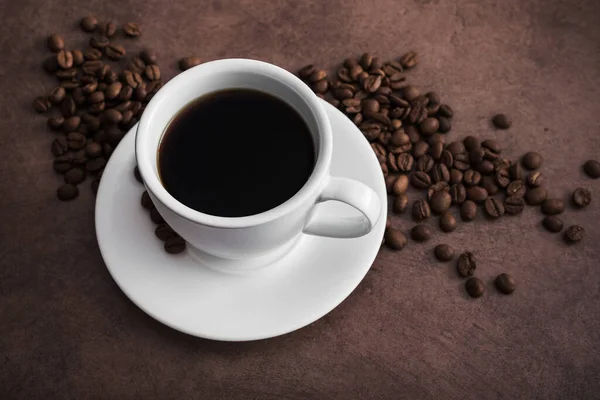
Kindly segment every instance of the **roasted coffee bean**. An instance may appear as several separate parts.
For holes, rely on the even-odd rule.
[[[392,153],[388,153],[387,159],[387,163],[389,171],[393,172],[397,172],[399,171],[399,167],[398,167],[396,155]]]
[[[485,290],[485,285],[481,279],[474,277],[470,277],[465,283],[465,289],[470,297],[475,298],[479,298],[484,294]]]
[[[435,164],[431,172],[431,176],[432,180],[434,183],[441,182],[441,181],[448,182],[450,178],[450,174],[448,168],[443,164]]]
[[[84,149],[82,149],[75,151],[72,155],[72,163],[75,165],[84,165],[88,159]]]
[[[439,225],[440,229],[444,232],[451,232],[455,230],[456,228],[456,219],[453,214],[449,212],[444,213],[439,219]]]
[[[48,97],[48,99],[51,103],[56,104],[60,104],[64,99],[66,95],[66,90],[62,87],[57,87],[52,91]]]
[[[492,122],[496,128],[501,129],[508,129],[511,125],[511,121],[509,117],[505,114],[497,114],[492,118]]]
[[[315,70],[316,69],[314,65],[310,64],[301,68],[298,72],[298,76],[303,79],[307,80],[310,76]]]
[[[507,187],[510,183],[511,182],[510,178],[510,174],[508,170],[504,169],[500,169],[502,170],[497,170],[495,174],[495,181],[497,185],[503,188]]]
[[[312,87],[313,91],[316,93],[324,94],[328,91],[329,87],[329,83],[328,81],[324,79],[313,84]]]
[[[405,175],[401,175],[396,178],[396,179],[393,186],[392,191],[395,195],[399,195],[405,193],[408,187],[409,181],[408,177]]]
[[[140,102],[136,101],[132,101],[131,104],[130,108],[122,108],[119,106],[116,107],[119,111],[124,112],[128,110],[128,109],[132,111],[134,117],[139,117],[143,111],[143,106]]]
[[[326,71],[322,70],[314,70],[312,74],[308,77],[309,82],[314,83],[327,78],[327,74]]]
[[[463,172],[457,169],[453,168],[450,171],[450,176],[449,183],[452,185],[457,184],[462,182],[463,178]]]
[[[499,158],[493,161],[495,171],[508,170],[511,166],[512,165],[511,161],[505,158]]]
[[[71,95],[76,106],[80,106],[86,103],[86,94],[84,94],[83,90],[81,87],[77,87],[79,88],[75,88],[72,92]]]
[[[393,186],[397,178],[397,176],[393,175],[388,175],[385,179],[386,189],[388,194],[392,194],[393,192]]]
[[[156,53],[153,49],[149,48],[146,48],[141,51],[139,55],[141,59],[144,63],[149,65],[152,64],[156,64],[157,62],[157,58],[158,58]]]
[[[68,145],[67,140],[64,136],[60,136],[54,140],[51,146],[51,151],[54,156],[57,157],[64,155],[68,150]]]
[[[114,148],[111,144],[107,143],[103,143],[102,146],[102,150],[105,158],[110,158],[114,150]]]
[[[445,213],[449,209],[453,199],[450,193],[443,190],[435,192],[432,196],[430,207],[431,210],[434,214],[439,215]]]
[[[122,121],[123,117],[122,113],[115,109],[109,109],[104,111],[103,116],[104,120],[106,123],[115,125]]]
[[[397,156],[397,166],[400,171],[405,172],[409,172],[412,170],[414,162],[413,156],[407,153],[402,153]],[[395,156],[394,155],[390,153],[391,156]]]
[[[488,194],[485,188],[477,186],[473,186],[475,187],[470,187],[466,189],[466,191],[467,199],[471,200],[477,203],[482,203],[488,198]]]
[[[394,213],[400,214],[404,212],[406,209],[408,205],[408,197],[404,194],[399,194],[394,200],[393,205],[393,209]]]
[[[82,149],[85,145],[86,141],[86,137],[82,134],[78,132],[70,132],[67,136],[67,143],[69,148],[73,150],[77,150]]]
[[[439,117],[437,118],[439,122],[438,132],[444,133],[448,133],[451,129],[451,123],[450,119],[443,117]]]
[[[524,182],[520,180],[514,180],[507,186],[506,191],[508,196],[512,196],[521,197],[525,196],[526,192],[526,186]]]
[[[431,185],[428,189],[427,195],[427,199],[431,202],[432,199],[434,194],[438,192],[444,192],[449,193],[450,187],[448,183],[443,181]]]
[[[87,99],[88,103],[93,104],[99,103],[104,101],[105,99],[104,93],[100,91],[97,91],[89,95]]]
[[[95,158],[101,156],[102,154],[102,149],[101,145],[95,142],[91,141],[90,141],[86,144],[86,148],[85,148],[87,156],[91,158]]]
[[[60,85],[67,90],[68,89],[72,89],[79,85],[74,80],[77,74],[76,68],[70,68],[68,69],[60,70],[56,72],[56,77],[61,80]]]
[[[144,191],[141,197],[141,204],[143,208],[150,210],[154,208],[154,206],[150,197],[147,191]]]
[[[137,86],[139,87],[135,89],[133,95],[134,100],[140,101],[144,101],[147,98],[148,94],[147,90],[145,86]]]
[[[153,81],[160,80],[161,76],[161,72],[159,67],[157,65],[153,64],[152,65],[148,65],[145,70],[145,76],[146,76],[148,80]]]
[[[525,203],[522,196],[508,196],[504,201],[504,208],[506,212],[511,215],[514,215],[522,213],[524,209]]]
[[[61,129],[64,122],[64,117],[60,116],[56,116],[58,117],[52,117],[47,120],[47,123],[51,130],[55,130],[56,131]]]
[[[441,142],[435,142],[430,148],[430,154],[435,161],[439,161],[441,159],[443,151],[444,151],[444,144]],[[449,165],[452,166],[452,163]]]
[[[70,96],[66,96],[62,103],[60,107],[61,113],[64,118],[69,118],[75,114],[76,112],[76,105],[72,97]]]
[[[155,230],[155,233],[156,237],[163,241],[166,241],[172,238],[174,238],[179,236],[168,224],[165,223],[158,225]]]
[[[452,204],[461,204],[465,201],[467,197],[467,193],[464,185],[460,184],[455,184],[450,187],[450,192],[451,200]]]
[[[34,102],[34,106],[35,110],[39,113],[44,113],[48,111],[51,107],[51,104],[47,97],[38,97]]]
[[[413,186],[418,189],[424,189],[428,188],[431,183],[431,179],[427,173],[420,171],[418,171],[412,174],[410,179]]]
[[[72,155],[68,153],[67,153],[55,158],[53,162],[53,168],[56,172],[60,173],[64,173],[71,169],[72,165]]]
[[[420,130],[423,135],[428,136],[429,136],[437,132],[439,128],[439,122],[436,118],[432,117],[429,117],[422,121],[419,125]]]
[[[126,86],[121,86],[121,88],[119,94],[119,100],[124,102],[130,100],[133,94],[133,88],[129,86],[125,85]]]
[[[488,197],[484,203],[484,209],[488,217],[495,219],[503,215],[505,211],[504,205],[499,199],[492,197]]]
[[[460,214],[463,221],[470,221],[474,220],[477,214],[477,206],[474,201],[468,200],[461,205],[461,207]]]
[[[81,67],[84,73],[89,74],[91,75],[96,73],[103,65],[102,61],[98,60],[91,60],[83,63],[82,67]]]
[[[550,215],[556,215],[560,214],[564,212],[565,206],[564,201],[561,199],[553,198],[549,198],[544,201],[541,206],[541,210],[543,214]]]
[[[455,155],[454,154],[453,164],[454,168],[455,168],[461,171],[465,171],[469,169],[470,168],[469,157],[466,153],[460,153]]]
[[[473,136],[469,135],[470,136],[466,136],[463,140],[463,144],[466,150],[470,152],[471,151],[475,149],[477,149],[481,147],[480,140],[477,138]]]
[[[501,147],[496,141],[488,139],[489,140],[484,140],[481,144],[482,147],[485,153],[485,158],[492,161],[498,159],[501,153]]]
[[[541,172],[537,171],[533,171],[528,174],[527,177],[526,181],[529,186],[534,188],[542,186],[544,182],[544,178]]]
[[[436,258],[440,261],[445,262],[452,260],[454,256],[454,249],[450,246],[446,244],[438,244],[434,249],[434,254]]]
[[[89,15],[85,17],[80,21],[80,26],[83,30],[87,32],[91,32],[95,31],[98,25],[98,20],[93,15]]]
[[[109,38],[105,36],[100,34],[95,34],[90,38],[89,45],[92,47],[97,49],[102,50],[110,44]]]
[[[164,244],[164,248],[167,253],[172,254],[179,254],[186,250],[186,243],[184,239],[178,236],[168,239]]]
[[[139,73],[126,70],[121,75],[121,79],[124,83],[128,85],[133,89],[137,88],[137,87],[143,83],[143,79]]]
[[[372,55],[368,53],[364,53],[361,57],[359,61],[360,64],[364,70],[368,70],[371,66],[372,60],[373,60],[373,56]]]
[[[396,229],[390,227],[385,230],[384,239],[386,244],[390,249],[398,251],[404,249],[407,243],[407,238],[403,233]]]
[[[469,151],[469,158],[471,165],[476,166],[480,164],[485,158],[485,150],[482,148],[476,148]]]
[[[77,130],[79,127],[81,122],[81,118],[78,116],[74,115],[66,119],[63,124],[63,130],[67,133],[73,132]]]
[[[99,130],[100,126],[100,120],[96,117],[92,115],[88,114],[85,114],[81,116],[82,123],[83,121],[87,127],[89,132],[95,132]]]
[[[419,141],[413,145],[412,153],[415,158],[418,158],[426,156],[432,159],[433,160],[431,156],[427,155],[428,150],[429,146],[426,142],[422,141]]]
[[[514,278],[510,275],[506,273],[502,273],[495,278],[494,284],[498,291],[502,293],[507,295],[513,293],[516,288],[516,282]]]
[[[509,171],[511,179],[514,181],[525,181],[525,173],[523,169],[519,163],[514,163],[509,167]]]
[[[429,204],[426,200],[421,199],[416,201],[413,203],[412,212],[413,219],[418,222],[425,220],[429,218],[431,214],[431,210]]]
[[[417,160],[416,169],[418,171],[426,172],[426,173],[431,171],[434,167],[434,162],[431,156],[427,155],[423,155]]]
[[[473,186],[478,185],[481,179],[481,174],[477,171],[475,171],[471,169],[465,171],[463,177],[463,182],[465,186]]]
[[[543,163],[543,158],[539,153],[535,152],[528,152],[523,156],[522,161],[522,165],[527,169],[532,170],[539,169]]]
[[[396,130],[392,135],[390,139],[390,143],[394,146],[405,146],[410,144],[410,139],[408,135],[404,132],[400,130]],[[379,124],[377,126],[380,128]],[[365,124],[366,125],[370,123]]]
[[[546,216],[542,221],[542,226],[550,232],[555,233],[560,232],[563,228],[563,222],[559,217],[555,216]]]
[[[180,69],[183,71],[185,71],[202,63],[199,57],[191,56],[189,57],[185,57],[179,60],[178,64]]]
[[[64,201],[68,201],[73,199],[77,197],[79,193],[77,187],[74,185],[70,184],[66,183],[68,184],[64,184],[58,188],[57,192],[57,196],[59,200]]]
[[[476,269],[476,257],[470,252],[464,252],[458,257],[457,264],[457,270],[459,274],[463,277],[467,277],[473,275]]]
[[[579,208],[583,208],[588,206],[591,203],[592,197],[591,191],[585,188],[579,187],[573,192],[572,197],[572,201],[573,205]]]
[[[83,51],[84,60],[91,61],[98,61],[102,56],[102,52],[99,50],[95,48],[89,47]],[[92,73],[85,70],[84,71],[84,72],[88,73]],[[84,64],[85,66],[85,61]]]
[[[540,187],[536,188],[534,188],[530,190],[526,193],[525,199],[529,205],[539,205],[543,203],[546,199],[547,197],[547,192],[544,188]]]
[[[150,210],[150,217],[152,221],[156,224],[161,224],[165,222],[163,218],[155,207]]]
[[[492,162],[488,160],[483,160],[482,162],[477,165],[476,169],[480,174],[485,175],[489,175],[493,173],[494,171],[494,166]]]
[[[421,242],[423,242],[429,240],[432,234],[431,229],[426,225],[421,224],[414,226],[411,230],[411,238],[416,241]]]
[[[87,161],[85,167],[86,165],[86,170],[90,172],[95,173],[99,171],[104,168],[106,164],[106,160],[102,157],[97,157],[99,158],[92,159]]]
[[[568,227],[564,234],[564,239],[567,243],[571,244],[576,243],[580,241],[584,238],[585,234],[585,231],[583,227],[576,225],[575,225]]]
[[[130,37],[137,37],[141,35],[142,31],[140,24],[133,22],[128,22],[123,26],[123,30],[126,35]]]
[[[47,44],[49,49],[54,52],[58,52],[64,49],[64,41],[62,37],[58,34],[53,34],[48,37]]]
[[[116,99],[119,95],[121,91],[122,87],[122,83],[117,81],[109,85],[104,93],[105,99],[108,100],[112,100]]]
[[[416,53],[412,51],[407,53],[405,53],[401,58],[400,56],[399,63],[401,64],[403,68],[408,69],[412,68],[416,66],[418,62],[417,53]]]
[[[445,148],[454,156],[466,152],[464,145],[461,141],[455,141],[451,143]]]
[[[418,99],[421,93],[418,87],[417,87],[413,85],[408,85],[403,88],[402,93],[403,98],[409,102],[412,102]]]
[[[446,118],[452,118],[453,116],[453,111],[451,107],[449,105],[445,104],[441,104],[438,110],[438,115],[439,115]]]
[[[148,84],[146,88],[148,93],[150,94],[154,94],[158,92],[162,86],[162,82],[160,81],[153,81],[149,83]]]
[[[599,162],[595,160],[587,160],[583,165],[583,169],[586,174],[591,178],[595,179],[600,178],[600,162]]]
[[[71,169],[65,173],[64,178],[65,183],[69,184],[76,185],[84,181],[86,176],[86,174],[84,170],[80,168],[73,168]]]
[[[115,22],[111,21],[107,21],[102,23],[101,23],[99,27],[100,28],[99,30],[101,34],[107,37],[113,37],[116,33],[117,29],[117,25]]]
[[[126,52],[125,48],[123,46],[114,44],[109,44],[104,49],[105,53],[109,59],[114,60],[119,60],[123,58],[125,56]]]
[[[97,90],[98,86],[98,82],[94,81],[87,84],[81,88],[82,93],[86,95],[89,95]]]

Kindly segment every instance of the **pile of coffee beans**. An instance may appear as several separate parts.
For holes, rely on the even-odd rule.
[[[107,161],[122,138],[138,120],[147,103],[162,85],[160,70],[155,52],[148,49],[129,57],[123,44],[130,38],[141,36],[142,28],[138,23],[129,22],[120,27],[114,21],[99,21],[95,16],[89,15],[80,20],[80,28],[91,35],[87,44],[78,48],[68,47],[62,35],[54,33],[47,38],[48,50],[53,53],[43,61],[43,70],[57,78],[57,85],[46,94],[35,98],[34,107],[38,113],[46,115],[48,128],[57,134],[50,148],[54,158],[53,167],[56,172],[63,175],[64,184],[57,189],[57,197],[63,201],[73,200],[79,193],[78,186],[88,177],[92,177],[91,187],[93,191],[97,191],[99,180]]]

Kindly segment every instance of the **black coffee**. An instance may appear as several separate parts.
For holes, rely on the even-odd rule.
[[[280,205],[295,195],[307,181],[314,167],[315,159],[315,149],[310,131],[302,117],[290,106],[278,98],[258,91],[245,89],[232,89],[213,93],[194,100],[178,113],[168,126],[163,136],[158,155],[159,172],[163,185],[172,196],[185,205],[200,212],[216,216],[229,217],[242,217],[264,212]]]

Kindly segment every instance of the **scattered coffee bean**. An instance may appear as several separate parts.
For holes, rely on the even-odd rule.
[[[470,221],[474,220],[477,214],[477,207],[476,203],[471,200],[466,200],[461,206],[460,214],[463,221]]]
[[[504,294],[510,294],[514,292],[516,288],[516,282],[514,278],[510,275],[506,273],[502,273],[495,278],[494,284],[498,291]]]
[[[136,164],[136,167],[134,169],[134,176],[135,178],[138,182],[143,184],[143,181],[138,167]]]
[[[467,186],[473,186],[478,185],[481,179],[481,174],[477,171],[475,171],[471,169],[468,170],[463,173],[463,183]]]
[[[455,230],[457,225],[455,216],[449,212],[444,213],[439,219],[439,225],[440,229],[444,232],[451,232]]]
[[[84,31],[89,32],[94,32],[96,29],[98,25],[98,20],[93,15],[89,15],[85,17],[80,21],[80,26]]]
[[[431,179],[427,173],[421,171],[417,171],[411,175],[411,184],[416,188],[420,189],[424,189],[428,188],[431,183]]]
[[[59,200],[64,201],[68,201],[73,199],[77,197],[79,193],[78,194],[78,190],[76,186],[72,184],[66,183],[58,188],[57,192],[57,196]]]
[[[179,60],[179,68],[183,71],[185,71],[202,63],[199,57],[189,56],[191,57],[186,57]]]
[[[549,215],[555,215],[560,214],[564,212],[565,206],[563,199],[550,198],[552,199],[547,199],[542,203],[541,208],[542,213]]]
[[[505,211],[503,203],[499,199],[492,197],[490,197],[485,200],[484,205],[484,209],[488,217],[495,219],[503,215]]]
[[[457,264],[457,270],[459,274],[463,277],[467,277],[473,275],[476,269],[476,259],[474,255],[470,252],[464,252],[458,257]]]
[[[99,33],[109,38],[114,36],[116,33],[117,29],[117,25],[115,22],[111,21],[107,21],[102,23],[101,23],[99,27]]]
[[[583,168],[584,172],[591,178],[596,179],[600,178],[600,162],[599,162],[595,160],[589,160],[584,163]]]
[[[399,175],[396,179],[394,183],[392,188],[392,192],[396,195],[399,195],[405,193],[408,187],[409,182],[409,178],[405,175]]]
[[[153,222],[157,224],[161,224],[165,222],[163,218],[155,207],[150,210],[150,217]]]
[[[170,254],[179,254],[186,250],[186,243],[184,239],[178,236],[176,236],[165,241],[164,246],[165,251]]]
[[[404,234],[402,234],[399,230],[392,228],[387,228],[384,236],[385,242],[388,247],[393,250],[403,250],[407,243],[407,239]]]
[[[543,158],[539,153],[535,152],[528,152],[523,156],[522,160],[522,164],[526,169],[533,170],[538,169],[542,166],[543,162]]]
[[[80,168],[73,168],[71,169],[65,173],[64,178],[65,183],[69,184],[76,185],[84,181],[86,176],[86,174],[84,170]]]
[[[154,206],[150,197],[147,191],[144,191],[141,197],[141,203],[142,207],[149,210],[154,208]]]
[[[437,215],[445,213],[450,207],[452,203],[452,199],[451,195],[448,191],[444,190],[440,190],[432,194],[430,207],[432,212]]]
[[[495,127],[499,129],[506,129],[510,128],[511,124],[511,121],[509,117],[505,114],[496,114],[492,119],[492,121]]]
[[[465,187],[461,184],[455,184],[450,187],[450,192],[451,200],[452,204],[460,204],[464,203],[467,197],[467,192]]]
[[[463,179],[464,174],[460,170],[452,168],[450,171],[449,179],[449,183],[452,185],[461,183]]]
[[[454,251],[452,247],[446,244],[438,244],[434,249],[434,254],[436,258],[440,261],[445,262],[452,260],[454,256]]]
[[[518,196],[510,196],[505,199],[504,204],[504,208],[507,214],[516,215],[522,213],[525,207],[525,203],[522,197]]]
[[[411,230],[411,238],[416,241],[421,242],[423,242],[429,240],[432,234],[431,229],[426,225],[421,224],[414,226]]]
[[[425,200],[418,200],[413,203],[412,214],[415,221],[419,222],[425,220],[430,217],[431,213],[429,203]]]
[[[163,241],[166,241],[172,238],[178,237],[179,236],[168,224],[164,223],[160,224],[156,227],[155,232],[156,237]]]
[[[535,188],[542,186],[544,182],[544,179],[542,173],[538,171],[531,171],[527,176],[527,177],[526,181],[529,186]]]
[[[526,187],[524,182],[520,180],[514,180],[507,186],[506,191],[508,196],[510,196],[523,197],[526,193]]]
[[[473,187],[470,187],[466,189],[466,191],[467,199],[471,200],[477,203],[482,203],[488,198],[488,194],[485,188],[477,186]]]
[[[393,211],[398,214],[399,214],[403,213],[406,209],[408,205],[408,197],[404,194],[399,194],[394,200],[393,207]]]
[[[525,173],[520,163],[513,163],[509,168],[509,172],[512,180],[515,181],[524,181],[525,179]]]
[[[572,197],[572,201],[573,205],[579,208],[583,208],[588,206],[591,203],[592,197],[591,191],[585,188],[579,187],[573,192]]]
[[[500,187],[505,188],[509,185],[511,181],[510,178],[510,172],[506,169],[501,169],[496,171],[495,176],[495,180],[496,184]]]
[[[547,192],[544,188],[540,187],[536,188],[535,188],[528,191],[525,198],[528,204],[531,205],[539,205],[543,203],[546,199],[547,197]]]
[[[126,51],[124,47],[120,45],[112,44],[110,44],[105,47],[105,52],[108,58],[112,60],[118,60],[124,57],[126,53]]]
[[[137,37],[141,35],[142,31],[141,27],[138,23],[132,22],[128,22],[130,23],[126,23],[123,27],[123,30],[126,35],[130,37]]]
[[[575,225],[568,227],[564,234],[564,238],[567,243],[571,244],[576,243],[580,241],[584,238],[585,234],[585,231],[583,227],[576,225]]]
[[[474,277],[470,277],[465,283],[465,288],[470,297],[475,298],[479,298],[484,294],[485,290],[485,285],[481,279]]]
[[[482,187],[487,191],[490,196],[497,194],[500,190],[499,186],[496,183],[496,181],[494,177],[490,176],[484,176],[482,182]]]
[[[53,35],[50,35],[47,41],[48,47],[51,51],[56,52],[58,52],[64,49],[64,41],[60,35],[56,34],[51,34]]]
[[[546,216],[542,221],[542,225],[549,231],[553,233],[555,233],[560,232],[563,228],[563,222],[559,217],[555,216]]]

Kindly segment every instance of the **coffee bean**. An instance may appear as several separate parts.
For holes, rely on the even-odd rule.
[[[542,225],[549,231],[553,233],[555,233],[560,232],[563,228],[563,221],[559,218],[556,216],[546,216],[542,221]]]
[[[443,117],[438,117],[439,124],[438,131],[442,133],[448,133],[451,129],[451,123],[450,119]]]
[[[82,149],[85,145],[86,141],[86,137],[82,134],[78,132],[70,132],[67,136],[67,143],[69,148],[73,150],[77,150]]]
[[[163,241],[166,241],[172,238],[178,237],[179,236],[168,224],[164,223],[160,224],[156,227],[155,232],[156,237]]]
[[[503,188],[507,187],[510,183],[511,182],[510,178],[510,174],[508,170],[506,169],[501,169],[496,171],[495,176],[495,181],[498,186]]]
[[[65,173],[64,178],[65,183],[69,184],[76,185],[84,181],[86,176],[86,174],[84,170],[80,168],[73,168],[71,169]]]
[[[431,179],[427,173],[421,171],[417,171],[410,176],[411,184],[416,188],[420,189],[424,189],[428,188],[431,183]]]
[[[414,162],[413,156],[407,153],[402,153],[397,156],[397,169],[403,172],[409,172],[412,170]],[[390,153],[393,157],[394,155]]]
[[[180,237],[177,237],[179,236],[168,239],[164,244],[164,248],[167,253],[172,254],[179,254],[186,250],[186,243],[184,239]]]
[[[125,85],[126,86],[122,86],[121,90],[120,90],[118,99],[124,102],[130,100],[133,95],[133,88],[129,86]]]
[[[82,65],[85,60],[85,58],[81,50],[73,50],[72,52],[73,60],[73,64],[74,66],[78,66]]]
[[[388,153],[387,160],[387,164],[390,172],[398,172],[399,170],[396,155],[392,153]]]
[[[453,164],[454,168],[455,168],[461,171],[465,171],[469,169],[470,167],[470,163],[469,156],[465,153],[461,153],[454,155]]]
[[[98,60],[91,60],[83,63],[82,67],[81,67],[84,73],[89,74],[95,74],[103,65],[102,61]]]
[[[484,294],[485,290],[485,285],[481,279],[474,277],[470,277],[465,283],[465,288],[470,297],[475,298],[479,298]]]
[[[314,83],[312,87],[314,92],[324,94],[328,91],[329,87],[329,83],[326,79]]]
[[[426,172],[426,173],[431,171],[432,170],[434,166],[434,162],[432,157],[428,155],[422,155],[417,161],[416,170],[419,171]]]
[[[457,169],[453,168],[450,170],[450,174],[449,183],[452,185],[461,183],[463,179],[463,172]]]
[[[109,38],[114,36],[116,32],[117,28],[117,24],[115,22],[111,21],[106,21],[102,23],[101,23],[99,27],[100,34],[101,34]]]
[[[493,173],[494,171],[494,166],[492,162],[488,160],[484,160],[478,164],[476,168],[476,169],[480,174],[485,175],[489,175]]]
[[[451,107],[449,105],[445,104],[441,104],[438,110],[438,114],[443,117],[448,118],[452,118],[453,116],[453,111]]]
[[[135,178],[138,182],[143,184],[143,181],[138,167],[137,164],[134,168],[134,176]]]
[[[496,114],[492,119],[492,121],[495,127],[499,129],[506,129],[510,128],[511,124],[511,120],[510,119],[507,115],[503,114]]]
[[[519,163],[514,163],[509,167],[509,171],[511,179],[514,181],[524,181],[525,179],[525,174],[523,170],[523,169]]]
[[[308,78],[309,82],[314,83],[327,78],[327,74],[326,71],[322,70],[314,70]]]
[[[422,121],[419,125],[420,130],[423,135],[428,136],[438,131],[439,127],[439,122],[436,118],[430,117]]]
[[[459,274],[463,277],[467,277],[473,275],[476,269],[476,259],[474,255],[470,252],[464,252],[458,257],[457,264],[457,270]]]
[[[109,38],[105,36],[100,34],[95,34],[90,38],[89,45],[92,47],[97,49],[102,50],[110,44]]]
[[[420,95],[420,91],[418,87],[411,85],[407,85],[409,86],[405,86],[402,90],[402,94],[403,98],[407,100],[408,102],[412,102],[416,100]]]
[[[432,234],[431,229],[426,225],[419,224],[419,225],[414,226],[411,230],[411,238],[416,241],[421,242],[423,242],[429,240]]]
[[[441,181],[448,182],[450,178],[450,174],[448,168],[443,164],[435,164],[431,172],[432,181],[436,183]]]
[[[64,154],[68,151],[68,146],[66,138],[62,136],[60,136],[54,140],[51,146],[51,150],[52,154],[56,157],[62,156]]]
[[[400,194],[394,199],[393,206],[393,211],[398,214],[399,214],[403,213],[406,209],[408,205],[408,197],[404,194]]]
[[[426,200],[421,199],[416,201],[413,203],[412,214],[414,221],[420,222],[429,218],[431,214],[431,210],[429,204]]]
[[[459,155],[457,154],[465,153],[466,151],[464,144],[460,141],[455,141],[447,145],[446,150],[448,150],[454,156]]]
[[[495,219],[503,215],[505,211],[504,206],[501,201],[496,198],[492,197],[488,197],[484,203],[484,209],[488,217]]]
[[[463,221],[470,221],[474,220],[477,214],[477,205],[471,200],[466,200],[461,206],[460,214]]]
[[[431,159],[433,160],[432,156],[427,155],[428,149],[429,151],[429,146],[426,142],[422,141],[417,141],[413,146],[412,152],[414,157],[416,158],[420,158],[426,156]]]
[[[80,23],[80,27],[85,31],[87,32],[91,32],[95,31],[98,25],[98,20],[92,15],[88,15],[82,19]]]
[[[73,132],[77,130],[79,127],[81,123],[81,118],[78,116],[74,115],[66,119],[63,124],[63,130],[67,133]],[[80,140],[80,136],[77,136],[77,139]]]
[[[66,90],[62,87],[57,87],[52,91],[48,97],[48,99],[51,103],[56,104],[60,104],[64,99],[66,95]]]
[[[76,165],[83,165],[85,164],[87,160],[87,156],[84,149],[82,149],[72,153],[72,163]]]
[[[417,53],[416,53],[412,51],[407,53],[405,53],[401,58],[400,56],[399,62],[402,66],[404,68],[408,69],[412,68],[416,66],[418,62]]]
[[[438,244],[434,249],[434,254],[436,258],[440,261],[445,262],[452,260],[454,256],[454,249],[450,246],[446,244]]]
[[[71,169],[72,165],[72,157],[73,156],[68,153],[67,153],[55,158],[53,162],[53,168],[56,172],[60,173],[64,173]]]
[[[534,188],[542,186],[545,180],[541,172],[537,171],[531,171],[527,176],[527,177],[526,181],[529,186]]]
[[[591,191],[585,188],[579,187],[573,192],[572,197],[572,201],[573,205],[579,208],[583,208],[588,206],[591,203],[592,197]]]
[[[390,144],[394,146],[405,146],[410,145],[410,138],[407,134],[400,130],[396,130],[392,135],[390,139]],[[366,123],[365,126],[369,126],[370,123]],[[378,128],[382,128],[378,125],[377,126]]]
[[[583,169],[586,174],[591,178],[595,179],[600,178],[600,162],[599,162],[595,160],[587,160],[583,165]]]
[[[485,158],[485,150],[482,148],[476,148],[471,150],[468,154],[469,154],[469,159],[472,166],[476,166],[480,164]]]
[[[145,70],[145,74],[147,78],[151,81],[160,80],[161,76],[161,72],[159,67],[157,65],[153,64],[152,65],[148,65]]]
[[[506,273],[502,273],[495,278],[494,284],[498,291],[504,294],[510,294],[514,292],[516,288],[516,282],[514,278],[510,275]]]
[[[444,144],[441,142],[435,142],[430,148],[430,154],[435,161],[439,161],[441,159],[442,153],[444,150]]]
[[[534,188],[530,190],[526,193],[525,199],[529,205],[539,205],[543,203],[546,199],[547,197],[547,192],[544,188],[540,187],[536,188]]]
[[[86,150],[86,155],[91,158],[95,158],[101,156],[102,154],[102,149],[101,145],[95,142],[89,141],[86,145],[85,152]]]
[[[475,149],[477,149],[481,147],[480,140],[477,138],[473,136],[469,135],[463,139],[463,143],[466,150],[470,152],[471,151]]]
[[[102,53],[100,50],[90,47],[82,51],[84,58],[84,60],[91,61],[97,61],[102,57]],[[88,73],[90,72],[88,72],[84,70],[84,72]],[[84,64],[85,66],[85,61]]]
[[[34,106],[35,110],[39,113],[44,113],[48,111],[51,107],[51,104],[49,100],[45,97],[38,97],[34,102]]]
[[[526,186],[524,182],[520,180],[514,180],[507,186],[506,191],[508,196],[511,196],[522,197],[525,195],[526,191]]]
[[[508,196],[504,201],[504,207],[507,214],[513,215],[520,214],[524,209],[525,203],[522,196]]]
[[[436,192],[432,195],[430,207],[432,212],[437,215],[443,214],[449,209],[452,202],[452,198],[451,194],[447,192],[442,190]]]
[[[493,161],[495,171],[508,170],[511,166],[512,165],[511,161],[505,158],[500,158]]]
[[[61,129],[64,122],[64,117],[60,116],[56,116],[58,117],[52,117],[47,120],[47,123],[50,128],[51,129],[56,131]]]
[[[571,244],[576,243],[580,241],[584,238],[585,234],[585,231],[583,227],[576,225],[575,225],[568,227],[564,234],[564,239],[567,243]]]
[[[88,103],[93,104],[100,103],[104,101],[105,99],[104,93],[100,91],[97,91],[89,95],[87,99]]]
[[[475,171],[471,169],[464,171],[463,180],[463,182],[465,186],[473,186],[478,185],[481,179],[481,174],[477,171]]]
[[[450,187],[450,185],[446,182],[442,181],[431,185],[428,189],[427,195],[427,199],[431,202],[432,199],[434,194],[438,192],[444,192],[449,193]]]
[[[473,187],[470,187],[466,189],[466,195],[467,199],[471,200],[477,203],[482,203],[488,198],[488,194],[485,188],[477,186]]]
[[[150,210],[154,208],[154,206],[150,197],[147,191],[144,191],[141,197],[141,204],[143,208]]]
[[[500,157],[501,151],[501,147],[496,141],[488,139],[489,140],[484,140],[481,144],[483,150],[484,150],[485,154],[485,158],[489,160],[495,160]]]
[[[405,175],[401,175],[399,176],[398,176],[394,183],[392,190],[393,194],[399,195],[405,193],[408,187],[409,181],[408,177]]]
[[[68,201],[73,199],[77,197],[79,193],[77,187],[74,185],[70,184],[66,183],[68,184],[64,184],[58,188],[57,192],[57,196],[59,200],[64,201]]]
[[[298,76],[303,79],[307,80],[310,76],[315,70],[316,69],[314,65],[310,64],[301,68],[298,72]]]
[[[48,37],[47,44],[49,49],[54,52],[58,52],[64,49],[64,41],[62,37],[58,34],[53,34]]]
[[[90,172],[95,173],[103,169],[106,164],[106,160],[102,157],[99,157],[94,159],[86,161],[86,170]]]
[[[155,207],[150,210],[150,217],[152,221],[156,224],[161,224],[165,222],[163,218]]]
[[[439,225],[440,229],[444,232],[451,232],[455,230],[456,228],[456,219],[453,214],[447,212],[441,216],[439,220]]]
[[[543,158],[539,153],[535,152],[528,152],[523,156],[522,161],[522,165],[527,169],[532,170],[539,169],[543,163]]]
[[[130,23],[126,23],[123,27],[123,30],[126,35],[130,37],[137,37],[141,35],[142,31],[141,27],[138,23],[132,22],[128,22]]]
[[[199,57],[189,56],[191,57],[185,57],[179,60],[178,64],[180,69],[183,71],[185,71],[202,63]]]
[[[126,52],[125,48],[123,46],[114,44],[110,44],[108,45],[107,45],[104,51],[108,58],[112,60],[119,60],[125,56]]]
[[[385,230],[385,234],[384,236],[385,242],[388,247],[393,250],[403,250],[407,243],[407,237],[398,230],[390,227]]]
[[[450,187],[450,192],[451,200],[452,204],[461,204],[466,200],[467,196],[467,192],[465,187],[461,184],[455,184]]]
[[[542,203],[541,208],[542,213],[549,215],[555,215],[560,214],[564,212],[565,205],[563,199],[551,198],[547,199]]]

